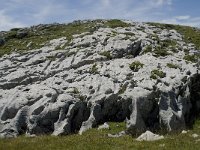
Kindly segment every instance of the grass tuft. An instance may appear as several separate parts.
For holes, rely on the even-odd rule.
[[[163,72],[163,71],[156,69],[154,70],[153,71],[152,69],[150,78],[155,79],[162,78],[166,77],[166,73]]]

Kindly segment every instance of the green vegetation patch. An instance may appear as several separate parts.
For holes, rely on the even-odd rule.
[[[105,26],[109,27],[110,28],[124,27],[130,27],[131,25],[120,20],[116,19],[111,19],[113,20],[107,20],[109,21],[105,22]]]
[[[121,86],[118,92],[118,94],[123,94],[126,90],[128,85],[126,84],[125,84]]]
[[[17,37],[17,34],[18,30],[14,29],[12,29],[4,34],[3,37],[5,40],[5,44],[1,45],[0,48],[0,57],[5,54],[8,54],[13,51],[25,51],[31,49],[35,49],[43,47],[47,42],[53,39],[61,38],[62,37],[66,37],[68,41],[68,45],[73,38],[73,35],[78,34],[85,33],[83,32],[88,32],[92,33],[98,29],[97,25],[96,24],[101,21],[97,20],[94,20],[96,21],[90,21],[86,22],[76,21],[72,23],[66,24],[59,24],[45,25],[41,25],[33,27],[30,28],[26,30],[27,34],[27,35],[22,38]],[[31,42],[32,43],[30,47],[28,48],[27,49],[27,45]]]
[[[51,61],[55,61],[56,60],[56,56],[47,56],[46,58]]]
[[[98,72],[98,68],[96,63],[94,63],[90,69],[90,73],[95,74],[99,73]]]
[[[150,52],[151,54],[152,50],[153,50],[151,45],[149,45],[145,47],[142,53],[142,54],[149,53]]]
[[[170,30],[172,29],[176,30],[183,35],[183,38],[186,43],[194,43],[196,47],[196,48],[200,50],[200,29],[198,28],[186,26],[176,25],[168,24],[152,23],[148,23],[148,24],[158,27],[162,29],[166,29]]]
[[[171,63],[167,63],[167,67],[176,69],[179,68],[180,68],[180,66],[176,64]]]
[[[177,45],[177,42],[174,40],[164,40],[162,41],[161,42],[161,47],[173,47]]]
[[[104,51],[100,53],[100,55],[104,56],[108,59],[111,60],[112,58],[111,53],[110,55],[110,51]]]
[[[168,55],[170,55],[170,54],[166,48],[159,46],[157,46],[154,50],[153,52],[155,57],[160,57],[160,56],[164,57]]]
[[[139,69],[143,68],[144,64],[142,64],[142,63],[138,61],[133,61],[135,62],[132,62],[129,66],[130,69],[135,72],[139,71]]]
[[[183,59],[186,59],[184,60],[189,61],[193,63],[197,62],[198,58],[197,56],[193,55],[185,55]]]
[[[175,132],[165,135],[163,140],[156,141],[150,142],[144,141],[140,142],[135,140],[137,138],[126,135],[122,137],[116,138],[112,138],[108,137],[108,134],[115,134],[121,131],[125,130],[125,122],[118,123],[120,122],[108,122],[110,129],[97,130],[97,128],[90,129],[81,135],[75,134],[64,136],[52,136],[48,135],[35,137],[31,138],[29,137],[21,136],[17,138],[7,139],[0,139],[0,150],[13,150],[17,149],[24,150],[51,150],[55,149],[64,150],[99,150],[103,149],[108,150],[114,150],[118,149],[123,150],[162,150],[180,150],[178,149],[185,150],[199,150],[200,145],[199,138],[200,137],[194,138],[192,136],[193,133],[200,135],[200,121],[196,121],[196,122],[192,130],[185,134]]]
[[[158,47],[157,45],[154,49],[151,45],[145,46],[147,47],[143,50],[143,54],[148,53],[148,52],[153,53],[154,56],[156,57],[160,57],[160,56],[164,57],[168,55],[171,55],[169,51],[172,50],[170,51],[175,51],[175,50],[177,43],[175,40],[166,40],[160,41],[159,38],[155,40],[158,42]]]
[[[150,78],[155,79],[162,78],[166,77],[166,73],[161,70],[156,69],[151,71],[151,75]]]

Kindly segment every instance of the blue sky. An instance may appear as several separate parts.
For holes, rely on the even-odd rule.
[[[147,21],[178,24],[181,24],[200,27],[200,10],[199,8],[200,4],[200,0],[0,0],[0,31],[4,30],[8,30],[15,27],[24,27],[44,23],[52,23],[56,22],[61,23],[65,23],[70,22],[74,20],[85,19],[106,19],[115,18],[132,20],[137,21]]]

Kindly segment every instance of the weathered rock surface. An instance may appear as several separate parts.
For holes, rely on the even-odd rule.
[[[195,63],[187,62],[183,59],[185,55],[184,49],[193,50],[193,45],[183,42],[181,35],[174,30],[162,30],[154,26],[143,23],[132,23],[131,27],[105,28],[100,28],[92,34],[75,35],[69,46],[64,46],[68,42],[65,37],[57,39],[51,41],[42,48],[21,53],[14,53],[0,57],[0,137],[15,137],[21,134],[34,135],[45,134],[62,135],[79,132],[80,134],[89,129],[107,121],[124,121],[126,118],[127,126],[127,133],[135,134],[144,132],[147,130],[164,129],[168,131],[178,130],[182,130],[187,126],[191,125],[195,117],[195,113],[200,111],[199,98],[196,89],[200,88],[199,82],[200,76],[197,72],[197,67]],[[148,46],[156,47],[159,43],[152,36],[156,31],[159,41],[171,40],[175,40],[178,51],[174,52],[168,47],[165,49],[169,54],[165,56],[155,56],[153,52],[144,52]],[[138,61],[144,65],[137,72],[133,72],[129,67],[130,63]],[[161,77],[157,75],[152,76],[152,70],[158,70],[164,72],[165,76]],[[169,65],[171,63],[179,67],[170,68]],[[55,50],[56,46],[64,47],[59,50]],[[19,36],[24,37],[25,33],[20,33]]]
[[[109,124],[105,122],[104,124],[99,126],[98,129],[98,130],[105,129],[110,129],[110,128]]]
[[[164,139],[164,136],[161,136],[153,133],[149,131],[146,131],[146,132],[140,135],[136,140],[139,141],[154,141]]]
[[[116,134],[108,134],[108,137],[114,138],[118,138],[126,135],[125,131],[122,131]]]

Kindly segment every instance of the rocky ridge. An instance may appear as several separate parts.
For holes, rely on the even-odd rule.
[[[65,135],[79,132],[80,135],[85,131],[91,128],[108,121],[126,121],[127,130],[126,133],[134,135],[149,130],[153,131],[162,130],[170,131],[177,130],[181,130],[191,126],[198,115],[200,111],[200,95],[198,91],[200,87],[200,76],[198,73],[198,61],[192,61],[196,58],[198,51],[193,43],[188,43],[183,40],[183,36],[175,30],[163,29],[157,26],[146,23],[137,23],[129,21],[121,21],[128,26],[118,27],[101,27],[106,21],[100,21],[97,28],[92,32],[85,32],[73,35],[71,39],[63,36],[44,43],[41,48],[31,50],[22,52],[18,51],[3,55],[0,59],[0,137],[15,137],[24,133],[29,136],[42,134]]]

